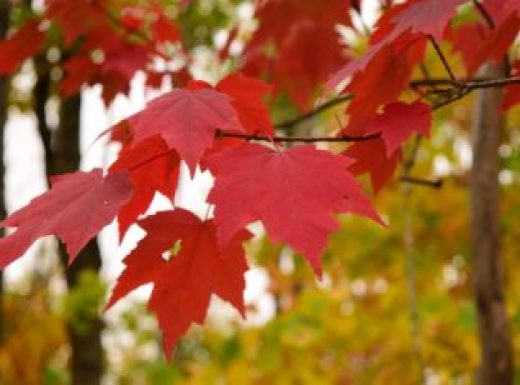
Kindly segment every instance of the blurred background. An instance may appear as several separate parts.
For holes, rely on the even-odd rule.
[[[375,206],[388,224],[388,229],[352,216],[340,216],[341,230],[331,238],[324,257],[324,278],[319,282],[303,259],[289,248],[269,242],[259,226],[252,226],[256,236],[246,247],[251,269],[247,276],[247,318],[242,320],[227,304],[214,299],[205,325],[192,327],[176,348],[171,362],[163,357],[161,337],[155,319],[147,312],[146,301],[150,288],[140,289],[105,313],[101,312],[112,285],[123,268],[122,260],[144,233],[134,227],[119,246],[116,223],[107,227],[66,274],[55,238],[43,239],[34,244],[29,253],[3,271],[0,322],[0,385],[45,385],[296,384],[392,384],[458,385],[473,384],[480,362],[477,315],[471,281],[474,274],[470,240],[469,174],[472,163],[470,130],[475,114],[475,98],[471,95],[436,112],[431,138],[420,145],[412,174],[428,180],[443,180],[440,188],[400,182],[398,178],[375,197]],[[153,67],[162,75],[152,88],[150,71],[133,68],[128,75],[128,91],[105,95],[106,84],[89,79],[75,94],[64,97],[58,92],[68,54],[75,51],[51,27],[46,45],[11,74],[2,78],[3,172],[2,198],[9,214],[47,188],[47,174],[109,165],[117,155],[118,145],[98,136],[107,128],[144,107],[146,101],[181,84],[181,74],[213,83],[238,67],[250,72],[257,63],[244,54],[261,26],[255,14],[255,3],[243,0],[155,1],[181,32],[182,51],[189,53],[190,61],[182,61],[178,40],[168,48],[172,59],[156,58]],[[514,278],[520,273],[520,227],[515,223],[520,214],[520,109],[509,109],[499,153],[500,229],[506,304],[516,365],[520,367],[518,348],[520,333],[520,281]],[[320,91],[304,94],[305,81],[324,82],[323,74],[305,72],[320,65],[315,42],[307,41],[312,50],[300,56],[298,63],[264,71],[277,88],[269,103],[275,123],[294,117],[323,100]],[[368,0],[354,3],[343,24],[333,26],[339,42],[349,57],[359,56],[367,47],[368,37],[381,10],[391,2]],[[2,1],[0,21],[4,35],[12,33],[29,19],[45,13],[52,1]],[[206,210],[204,199],[211,186],[211,175],[198,173],[192,181],[184,169],[175,204],[203,214]],[[299,125],[294,134],[334,134],[340,127],[337,118],[343,119],[345,104],[341,104]],[[107,1],[114,14],[127,28],[135,9],[148,9],[152,1]],[[463,58],[448,41],[441,45],[457,74],[465,74]],[[433,76],[444,74],[436,54],[429,51],[424,64]],[[149,212],[171,207],[170,201],[157,195]],[[470,9],[460,8],[460,22],[474,17]],[[520,370],[515,370],[515,384],[520,384]],[[360,178],[370,191],[369,178]],[[284,23],[281,15],[270,23]]]

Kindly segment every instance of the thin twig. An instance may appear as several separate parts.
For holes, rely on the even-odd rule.
[[[429,40],[432,44],[445,69],[447,72],[454,85],[458,84],[458,81],[455,76],[449,64],[440,47],[433,36],[429,35]]]
[[[436,179],[434,180],[417,178],[409,176],[403,175],[399,177],[399,181],[409,184],[433,188],[438,189],[442,188],[443,184],[443,180],[441,179]]]
[[[276,142],[284,142],[288,143],[293,142],[314,143],[319,142],[358,142],[372,140],[380,137],[382,133],[377,133],[360,136],[349,136],[347,135],[335,137],[326,136],[322,137],[298,136],[300,137],[275,136],[271,138],[266,136],[258,135],[237,133],[218,131],[215,138],[235,138],[255,141]]]
[[[477,0],[473,0],[473,3],[480,14],[485,21],[488,25],[490,29],[494,29],[495,28],[495,24],[491,16],[482,3],[481,3]]]
[[[520,84],[520,77],[508,77],[496,79],[477,79],[454,80],[447,78],[438,78],[414,80],[410,82],[410,88],[426,87],[449,86],[460,89],[472,91],[477,89],[493,87],[499,87],[516,84]],[[336,106],[354,98],[354,94],[343,94],[332,99],[303,114],[291,119],[275,124],[275,129],[280,130],[288,130]],[[443,105],[448,104],[461,98],[458,97],[447,101]]]
[[[323,112],[336,106],[347,101],[351,100],[354,96],[353,94],[343,94],[326,102],[307,112],[294,118],[275,124],[274,128],[280,130],[287,129],[291,128],[305,121],[318,115]]]

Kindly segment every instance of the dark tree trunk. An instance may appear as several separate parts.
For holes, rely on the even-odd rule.
[[[8,104],[9,84],[9,78],[3,75],[0,79],[0,218],[6,218],[5,197],[5,188],[4,181],[5,175],[4,152],[4,146],[5,126],[7,119]],[[9,25],[9,17],[10,5],[8,1],[4,0],[0,0],[0,40],[6,37]],[[4,305],[3,301],[4,297],[3,288],[3,271],[0,271],[0,347],[4,337]]]
[[[474,259],[474,292],[476,303],[482,360],[477,385],[511,385],[513,381],[513,365],[511,335],[505,305],[503,271],[500,242],[500,196],[498,179],[499,167],[498,151],[503,127],[503,117],[498,111],[501,100],[502,92],[500,88],[489,88],[478,92],[476,102],[473,129],[473,161],[471,183],[472,248]],[[483,76],[492,78],[503,76],[504,71],[488,66]]]
[[[101,341],[102,322],[99,318],[89,321],[89,326],[86,332],[78,331],[72,324],[68,326],[69,337],[72,351],[71,371],[72,375],[72,385],[96,385],[100,384],[103,371],[103,353]],[[59,126],[53,141],[53,173],[75,172],[80,166],[80,117],[81,97],[77,95],[62,101]],[[79,254],[74,263],[66,270],[66,277],[69,288],[75,288],[81,273],[90,270],[98,272],[101,265],[100,252],[96,239],[92,239]],[[67,255],[64,247],[60,244],[60,257],[66,266]]]

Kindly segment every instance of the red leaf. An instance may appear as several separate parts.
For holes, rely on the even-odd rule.
[[[63,31],[66,45],[70,45],[79,37],[85,35],[92,30],[101,26],[108,26],[108,20],[102,6],[98,0],[46,0],[47,5],[46,16],[57,22]]]
[[[396,25],[396,29],[401,32],[411,29],[412,33],[421,33],[427,35],[432,35],[436,40],[441,40],[443,35],[444,30],[448,22],[456,14],[456,7],[468,0],[410,0],[401,6],[400,11],[393,16],[392,20]]]
[[[14,34],[4,41],[0,41],[0,74],[8,74],[14,72],[27,59],[33,56],[41,50],[45,43],[45,33],[39,29],[39,22],[36,20],[30,20]]]
[[[409,137],[415,132],[425,137],[428,137],[432,118],[430,106],[420,102],[416,102],[412,104],[408,104],[397,102],[386,106],[383,114],[377,116],[367,129],[366,133],[375,133],[380,132],[386,147],[386,153],[388,160]]]
[[[511,16],[520,16],[520,3],[516,0],[484,0],[483,5],[488,12],[491,16],[494,22],[498,25],[502,23]]]
[[[446,38],[451,41],[455,52],[459,52],[467,69],[467,74],[473,74],[481,64],[480,59],[476,60],[482,44],[475,44],[475,38],[480,42],[486,41],[486,40],[490,33],[489,27],[480,22],[477,23],[464,23],[457,26],[449,28],[447,34]]]
[[[109,173],[126,170],[130,173],[130,179],[133,185],[133,194],[131,200],[124,205],[119,211],[118,216],[120,238],[121,240],[128,229],[137,219],[139,215],[144,214],[151,204],[156,192],[160,193],[172,200],[177,187],[180,163],[180,159],[176,152],[168,149],[163,139],[158,136],[154,136],[133,147],[124,146],[117,160],[110,168]]]
[[[215,294],[229,302],[244,316],[245,310],[243,299],[243,293],[245,286],[244,274],[247,269],[242,243],[252,236],[247,230],[240,230],[224,250],[217,247],[216,229],[212,220],[201,221],[189,211],[179,209],[159,213],[139,221],[139,225],[147,232],[146,236],[125,259],[126,268],[120,276],[107,306],[111,306],[121,298],[139,286],[149,283],[154,284],[149,304],[149,309],[156,313],[160,327],[164,334],[164,349],[166,355],[170,355],[178,339],[189,327],[194,322],[203,323],[210,301],[211,295]],[[168,261],[163,258],[165,252],[171,252],[176,242],[180,242],[180,251],[175,255],[171,255]]]
[[[240,122],[248,133],[261,135],[271,137],[275,134],[270,117],[269,111],[262,99],[273,90],[271,86],[259,80],[245,76],[241,74],[232,74],[219,82],[215,88],[219,91],[224,93],[232,97],[232,104],[237,112]]]
[[[88,173],[78,172],[58,176],[52,179],[52,189],[31,201],[28,205],[16,212],[0,223],[0,227],[17,227],[17,231],[0,240],[0,268],[3,268],[22,255],[31,244],[39,237],[54,234],[65,243],[70,257],[71,263],[81,248],[105,226],[111,222],[120,207],[131,198],[132,188],[126,172],[119,172],[103,177],[102,170],[96,169]]]
[[[176,24],[172,20],[168,19],[164,14],[158,13],[156,18],[152,25],[152,31],[154,40],[158,42],[177,42],[180,38],[180,33],[178,28]]]
[[[237,114],[231,103],[232,101],[230,97],[212,89],[184,90],[173,91],[155,99],[142,111],[130,117],[129,122],[133,130],[135,145],[147,138],[158,134],[162,136],[169,148],[175,149],[193,173],[204,151],[212,145],[217,129],[245,132],[239,122]]]
[[[258,1],[255,15],[261,24],[245,48],[244,54],[245,62],[244,72],[255,77],[265,76],[275,85],[277,93],[287,92],[292,100],[301,110],[308,109],[312,104],[314,93],[321,82],[327,79],[330,73],[338,69],[348,58],[336,28],[337,24],[351,25],[349,13],[350,1],[342,0],[319,1],[313,0],[269,0],[267,1]]]
[[[261,220],[271,238],[278,242],[285,242],[304,255],[314,268],[317,274],[321,273],[320,258],[329,234],[339,227],[332,213],[349,211],[347,201],[363,202],[369,217],[378,220],[378,216],[363,195],[361,187],[345,169],[348,163],[345,158],[317,149],[313,145],[298,146],[285,151],[276,151],[257,144],[245,144],[215,155],[207,161],[208,167],[215,177],[215,184],[208,197],[208,202],[215,205],[215,221],[218,227],[219,244],[224,245],[244,226],[257,220]]]
[[[370,174],[372,186],[375,192],[379,192],[384,185],[393,177],[398,164],[402,157],[402,153],[400,149],[396,151],[388,158],[387,151],[384,141],[378,138],[378,139],[362,142],[355,143],[346,149],[342,154],[355,161],[348,168],[354,175],[358,175],[366,173]]]
[[[332,89],[348,77],[364,70],[371,62],[380,60],[379,52],[391,46],[395,55],[403,55],[414,42],[430,34],[440,41],[449,20],[456,14],[456,7],[467,0],[411,0],[403,4],[396,5],[384,14],[378,21],[376,31],[371,39],[371,46],[361,58],[347,64],[333,75],[327,83],[327,88]],[[422,59],[425,50],[416,50],[421,55],[412,61],[414,65]],[[397,67],[390,66],[387,73],[394,72]]]
[[[408,47],[402,48],[399,40],[381,49],[363,71],[356,74],[346,90],[356,95],[346,110],[350,117],[347,131],[351,134],[364,134],[363,130],[372,120],[375,116],[378,108],[397,99],[402,90],[408,86],[414,68],[421,60],[424,52],[425,44],[424,39],[420,39],[413,44],[408,43]]]

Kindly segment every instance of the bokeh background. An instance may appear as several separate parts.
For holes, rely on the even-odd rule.
[[[104,369],[101,382],[105,385],[233,384],[392,384],[464,385],[473,383],[480,359],[474,299],[471,288],[472,270],[468,186],[472,154],[469,134],[475,100],[470,96],[436,113],[431,137],[419,149],[414,174],[424,178],[443,180],[442,189],[400,183],[397,179],[374,198],[376,207],[388,224],[387,229],[351,216],[340,216],[341,230],[332,237],[324,258],[324,278],[319,282],[307,264],[289,248],[269,242],[258,225],[251,227],[257,236],[246,247],[252,269],[247,275],[246,303],[248,307],[246,319],[242,319],[226,304],[214,298],[204,327],[193,326],[177,347],[170,362],[163,356],[160,336],[155,319],[145,310],[149,288],[140,289],[106,313],[101,312],[112,285],[123,266],[121,261],[143,233],[134,227],[119,246],[116,223],[107,227],[98,238],[103,262],[101,272],[85,271],[79,276],[78,285],[68,290],[53,237],[36,242],[28,254],[5,270],[2,297],[4,339],[0,348],[0,384],[59,385],[71,384],[69,330],[88,335],[92,320],[101,317]],[[234,67],[256,25],[253,2],[235,0],[201,1],[193,1],[179,18],[188,48],[195,59],[189,68],[194,78],[215,82]],[[30,59],[12,79],[8,120],[5,127],[5,194],[8,211],[12,212],[46,189],[44,153],[31,103],[38,78],[37,63]],[[517,107],[507,113],[507,133],[500,148],[501,223],[507,304],[518,367],[520,327],[519,247],[520,229],[516,221],[520,214],[520,111]],[[81,94],[81,168],[107,167],[114,158],[119,147],[96,137],[117,121],[143,108],[147,100],[173,87],[165,80],[159,89],[150,89],[142,72],[133,77],[129,95],[118,95],[108,108],[103,101],[101,86],[83,87]],[[338,26],[338,34],[358,54],[367,46],[367,37],[353,31],[371,29],[379,13],[379,1],[365,0],[360,13],[353,13],[354,27]],[[207,210],[203,199],[211,186],[211,175],[198,173],[192,181],[184,169],[176,204],[202,214]],[[299,133],[334,133],[339,128],[335,116],[343,116],[343,104],[299,126]],[[275,122],[298,115],[298,109],[284,93],[270,102]],[[51,130],[59,126],[59,96],[47,100],[47,121]],[[237,23],[243,32],[230,45],[231,56],[223,61],[219,55]],[[461,59],[447,43],[442,46],[457,73],[465,73]],[[443,74],[438,58],[430,51],[426,64],[433,74]],[[149,212],[170,207],[167,200],[157,197]],[[36,13],[44,7],[44,2],[35,1],[24,5]],[[58,47],[49,47],[46,54],[50,63],[60,52]],[[361,179],[368,189],[368,179]]]

